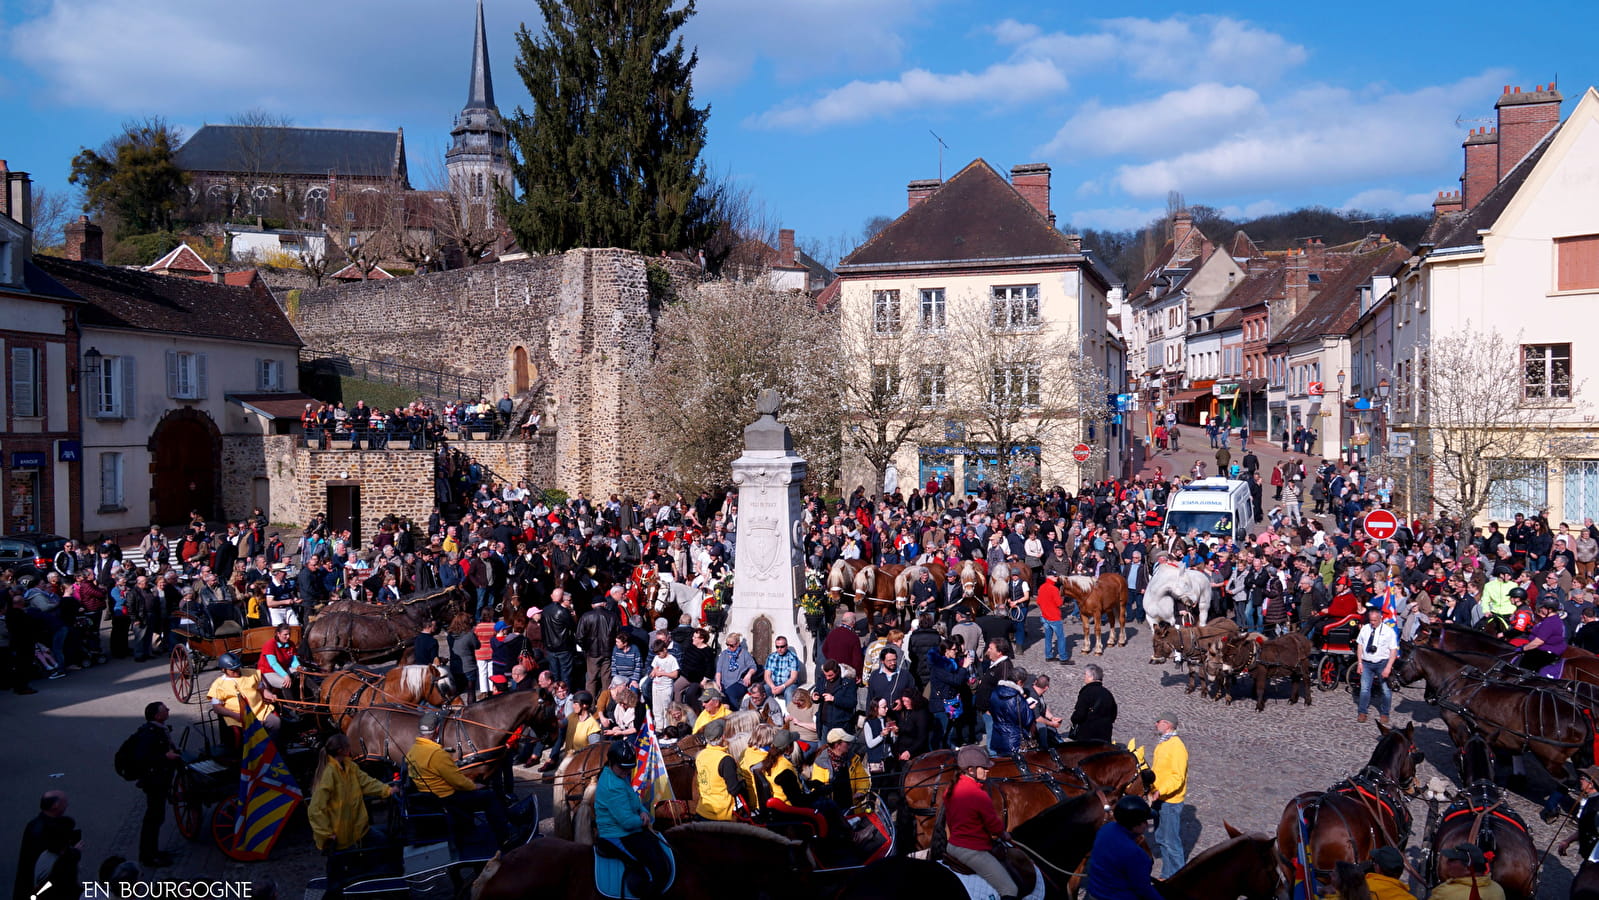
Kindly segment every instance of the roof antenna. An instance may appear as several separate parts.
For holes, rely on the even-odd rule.
[[[943,151],[949,147],[940,136],[930,130],[929,132],[939,144],[938,159],[938,173],[939,181],[942,182],[942,163]]]

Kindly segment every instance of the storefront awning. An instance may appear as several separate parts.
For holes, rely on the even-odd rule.
[[[1211,391],[1208,387],[1203,389],[1193,389],[1176,391],[1173,396],[1173,402],[1180,403],[1190,403],[1202,398],[1210,396]]]

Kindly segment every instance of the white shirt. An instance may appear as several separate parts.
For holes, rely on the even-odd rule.
[[[1357,650],[1363,662],[1385,662],[1398,651],[1398,640],[1394,629],[1385,623],[1379,623],[1375,628],[1368,622],[1360,628],[1357,637]],[[1367,652],[1368,641],[1375,643],[1375,652]]]

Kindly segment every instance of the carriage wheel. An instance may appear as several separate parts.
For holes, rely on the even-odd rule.
[[[1357,698],[1360,691],[1361,673],[1361,668],[1358,659],[1349,664],[1345,672],[1345,678],[1350,695]]]
[[[176,774],[169,792],[169,799],[172,805],[175,823],[179,831],[186,839],[193,840],[198,838],[201,830],[204,811],[204,802],[200,793],[200,788],[194,775],[184,768]]]
[[[173,648],[169,658],[169,668],[172,691],[179,704],[187,704],[194,694],[196,669],[186,645],[180,644]]]
[[[1339,683],[1338,658],[1332,655],[1324,655],[1316,666],[1314,682],[1317,688],[1322,691],[1328,691],[1337,687]]]
[[[216,845],[226,856],[239,861],[253,861],[255,857],[238,853],[235,849],[235,830],[240,811],[239,801],[236,795],[232,795],[217,804],[211,818],[211,834]]]

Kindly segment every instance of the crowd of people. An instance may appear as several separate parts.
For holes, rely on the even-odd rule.
[[[343,402],[307,403],[300,419],[306,445],[314,449],[332,449],[333,441],[348,442],[350,449],[434,449],[450,434],[465,440],[498,438],[509,433],[516,405],[508,392],[497,401],[481,398],[473,400],[447,401],[436,411],[421,400],[387,410],[370,407],[361,399],[348,409]],[[524,438],[538,431],[543,412],[536,408],[518,422],[518,434]]]

